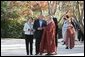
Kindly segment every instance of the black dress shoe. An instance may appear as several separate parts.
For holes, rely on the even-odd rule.
[[[42,55],[42,53],[39,54]]]
[[[50,53],[45,54],[48,55],[50,55]]]
[[[29,54],[32,55],[34,54]]]
[[[65,48],[68,49],[68,47]]]
[[[34,54],[37,55],[39,54]]]
[[[49,53],[45,54],[49,56],[50,55],[55,55],[53,54]]]
[[[71,47],[70,49],[72,49]]]
[[[28,53],[27,55],[29,55]]]
[[[38,53],[34,54],[36,55],[40,54]]]

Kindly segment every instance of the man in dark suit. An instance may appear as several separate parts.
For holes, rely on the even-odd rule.
[[[46,21],[42,19],[45,17],[41,15],[40,15],[37,20],[34,21],[34,23],[33,28],[35,29],[34,36],[35,40],[36,38],[36,44],[35,42],[36,48],[36,55],[39,54],[39,49],[42,36],[43,30],[43,29],[46,25]]]
[[[56,47],[58,44],[57,45],[58,40],[57,38],[58,30],[58,25],[57,18],[55,17],[53,17],[53,20],[55,24],[56,29],[55,30],[55,37]]]

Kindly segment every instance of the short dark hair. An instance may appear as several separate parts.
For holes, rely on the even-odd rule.
[[[66,14],[66,18],[69,18],[68,14],[67,16]]]

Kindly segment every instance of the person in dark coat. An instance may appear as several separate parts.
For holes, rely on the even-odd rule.
[[[39,54],[39,49],[42,36],[43,32],[43,29],[46,25],[46,21],[42,19],[45,17],[42,15],[40,15],[37,20],[34,21],[34,23],[33,27],[35,31],[34,33],[34,37],[36,40],[36,44],[35,42],[36,48],[36,55]]]
[[[58,25],[57,18],[55,17],[53,17],[53,20],[55,24],[55,29],[56,27],[55,32],[55,37],[56,47],[58,44],[57,45],[58,40],[57,38],[58,30]]]

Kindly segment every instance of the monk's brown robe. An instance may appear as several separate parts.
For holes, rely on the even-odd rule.
[[[44,29],[41,41],[40,46],[40,52],[43,53],[51,53],[56,51],[55,36],[55,26],[54,22],[50,22],[52,23],[49,23],[45,29]]]
[[[68,48],[73,48],[75,44],[75,31],[73,26],[71,24],[69,27],[68,25],[67,34],[67,35],[65,43]]]

